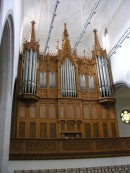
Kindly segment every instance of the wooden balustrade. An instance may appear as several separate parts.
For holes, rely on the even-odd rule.
[[[123,156],[130,155],[130,138],[100,138],[96,139],[49,139],[45,140],[37,139],[12,139],[10,145],[10,160],[21,159],[49,159],[71,158],[81,158],[100,157],[104,157]]]

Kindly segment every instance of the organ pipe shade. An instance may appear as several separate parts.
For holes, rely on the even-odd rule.
[[[82,90],[86,90],[86,82],[85,75],[81,75],[80,73],[80,87]]]
[[[104,63],[104,58],[99,56],[96,57],[97,69],[98,76],[99,88],[101,97],[110,97],[112,94],[111,88],[110,77],[109,70],[108,72],[108,67],[106,63]],[[104,64],[103,66],[101,65]]]
[[[89,86],[89,90],[94,90],[95,89],[94,82],[94,77],[90,75],[88,76]]]
[[[35,94],[36,92],[36,84],[37,68],[38,64],[37,63],[37,52],[35,51],[31,48],[30,50],[25,50],[24,58],[23,69],[22,83],[23,87],[23,93],[30,93]]]
[[[46,72],[40,72],[40,87],[45,88],[46,88]]]
[[[49,84],[50,88],[55,88],[56,86],[56,77],[55,72],[50,72],[49,79]]]
[[[61,95],[65,97],[76,97],[77,93],[76,95],[76,80],[75,71],[75,67],[73,63],[70,63],[72,62],[68,59],[70,58],[66,58],[64,62],[61,66]]]

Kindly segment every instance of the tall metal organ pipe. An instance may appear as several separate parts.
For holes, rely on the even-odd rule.
[[[69,58],[66,58],[65,62],[61,65],[61,95],[65,97],[76,97],[76,80],[75,73],[75,69],[74,65],[70,62]]]
[[[22,76],[23,80],[22,80],[23,82],[23,93],[30,93],[35,94],[36,92],[36,84],[37,68],[37,52],[32,50],[32,48],[29,50],[25,50],[24,62],[23,67],[23,78]]]
[[[111,91],[110,80],[107,64],[105,63],[104,65],[104,59],[103,57],[99,57],[99,55],[96,59],[97,67],[98,77],[100,92],[101,97],[110,97],[111,95]]]

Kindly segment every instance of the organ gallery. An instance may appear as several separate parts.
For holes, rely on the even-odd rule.
[[[41,141],[42,145],[49,141],[55,142],[58,141],[79,141],[79,146],[83,147],[82,142],[87,139],[90,141],[94,139],[103,139],[110,138],[109,139],[118,137],[118,127],[115,109],[115,100],[113,90],[113,86],[111,70],[109,62],[106,63],[107,56],[106,51],[101,48],[96,29],[93,31],[94,35],[94,46],[91,57],[82,57],[78,56],[77,52],[72,53],[66,24],[65,23],[62,39],[62,45],[59,49],[58,45],[56,54],[52,54],[48,52],[44,57],[39,51],[39,45],[35,37],[35,23],[33,20],[30,41],[25,41],[23,45],[23,51],[19,57],[18,76],[16,84],[16,91],[14,99],[12,118],[12,131],[11,135],[12,143],[12,148],[18,142],[17,139],[25,142],[29,140],[33,141],[37,145],[37,141]],[[44,152],[52,153],[51,149]],[[36,151],[32,151],[33,154]]]

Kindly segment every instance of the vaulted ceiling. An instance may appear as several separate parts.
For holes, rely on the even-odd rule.
[[[59,2],[57,6],[56,15],[54,18],[53,27],[50,34],[50,39],[48,44],[48,48],[50,52],[55,52],[56,45],[58,39],[59,43],[59,47],[61,47],[62,35],[64,27],[64,23],[67,23],[67,27],[70,38],[71,47],[73,48],[79,36],[83,29],[85,23],[90,16],[91,12],[94,7],[95,3],[98,2],[98,0],[59,0]],[[30,22],[35,19],[36,25],[35,27],[37,40],[39,40],[41,53],[42,52],[44,52],[47,39],[51,22],[53,15],[54,10],[57,0],[24,0],[24,9],[23,32],[23,38],[27,39],[31,30],[31,26]],[[79,54],[83,56],[83,51],[84,49],[87,53],[86,54],[90,55],[90,53],[93,47],[93,29],[97,28],[99,37],[101,44],[102,44],[100,37],[101,37],[102,31],[105,25],[109,23],[119,7],[122,1],[123,0],[99,0],[99,1],[99,5],[95,11],[96,12],[92,17],[90,21],[90,23],[86,29],[86,31],[83,35],[83,36],[78,45],[77,49]]]

